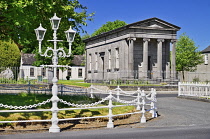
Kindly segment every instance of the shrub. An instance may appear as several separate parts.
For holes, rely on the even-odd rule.
[[[17,45],[12,41],[11,40],[7,42],[5,41],[0,40],[0,63],[1,67],[19,67],[20,65],[20,51]]]

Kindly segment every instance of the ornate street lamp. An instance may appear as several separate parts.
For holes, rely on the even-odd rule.
[[[39,42],[39,53],[41,53],[41,43],[44,38],[46,31],[47,30],[43,28],[41,24],[40,25],[36,30],[35,28],[35,31],[37,39]]]
[[[71,25],[69,29],[70,30],[65,31],[67,42],[69,42],[69,53],[67,54],[71,55],[71,47],[73,40],[74,42],[74,36],[75,38],[76,31],[72,30]]]
[[[56,14],[56,12],[54,15],[50,20],[51,25],[53,30],[57,30],[59,27],[60,22],[61,18],[57,17]]]
[[[63,48],[58,48],[57,50],[57,42],[63,40],[57,40],[57,30],[59,27],[60,22],[61,18],[57,17],[55,13],[54,15],[50,20],[52,28],[54,31],[53,36],[53,40],[47,40],[54,42],[54,48],[48,47],[44,54],[42,54],[41,49],[41,42],[44,38],[44,37],[46,30],[41,25],[36,29],[35,30],[37,39],[39,42],[39,52],[41,56],[50,57],[52,57],[52,61],[53,65],[44,65],[44,67],[49,67],[54,69],[54,72],[52,82],[53,83],[52,90],[52,95],[53,95],[51,99],[52,103],[52,109],[51,107],[52,115],[52,119],[51,117],[52,122],[52,126],[50,127],[49,132],[60,132],[60,127],[58,127],[58,120],[59,122],[57,115],[58,110],[57,103],[59,100],[58,95],[57,97],[58,91],[57,81],[58,82],[57,76],[57,72],[56,72],[58,67],[67,67],[69,66],[58,65],[58,57],[69,57],[71,54],[71,44],[74,40],[74,39],[76,32],[77,31],[72,30],[70,26],[70,29],[66,31],[65,32],[67,38],[67,42],[69,42],[69,51],[67,56],[66,53]],[[48,51],[52,51],[53,53],[52,55],[48,55]]]

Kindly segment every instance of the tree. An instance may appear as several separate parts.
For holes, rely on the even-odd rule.
[[[58,40],[65,40],[61,43],[58,43],[58,47],[62,47],[66,50],[68,48],[68,44],[65,37],[64,31],[68,30],[70,25],[78,32],[72,45],[73,54],[79,54],[84,53],[82,41],[79,35],[79,32],[84,32],[82,26],[87,25],[86,20],[92,20],[93,13],[87,14],[87,7],[80,4],[78,0],[43,0],[45,1],[37,0],[2,0],[0,3],[0,40],[7,40],[12,39],[19,47],[23,52],[28,53],[36,53],[36,61],[34,65],[38,66],[42,64],[51,64],[51,58],[47,58],[39,56],[38,51],[38,42],[35,35],[34,29],[38,27],[41,22],[42,26],[47,29],[44,40],[42,41],[43,53],[47,46],[48,47],[54,46],[52,42],[48,42],[47,40],[52,40],[53,36],[53,31],[51,27],[49,19],[56,13],[58,17],[62,18],[60,24],[57,34]],[[59,59],[59,64],[69,64],[70,57],[67,60]]]
[[[0,40],[0,67],[19,67],[20,65],[20,52],[18,47],[14,42],[10,40],[6,42],[7,41],[4,41]]]
[[[183,76],[183,80],[185,80],[184,73],[184,71],[195,71],[198,64],[200,64],[204,62],[203,60],[203,56],[201,54],[197,49],[199,48],[197,46],[196,48],[194,41],[191,39],[184,33],[185,34],[180,35],[180,36],[176,44],[176,69],[177,71],[181,71]]]
[[[106,22],[106,24],[103,24],[102,27],[101,27],[92,34],[91,36],[95,36],[103,33],[106,32],[116,29],[123,26],[128,25],[123,21],[117,20],[113,22],[108,21],[110,22]]]
[[[38,44],[35,36],[34,29],[38,27],[41,22],[44,28],[48,29],[45,36],[45,40],[52,40],[52,32],[49,20],[55,13],[62,18],[59,30],[58,31],[58,38],[61,39],[66,40],[65,38],[64,31],[68,29],[70,25],[79,32],[81,30],[83,32],[82,25],[87,25],[86,21],[91,20],[94,13],[88,14],[87,11],[87,7],[80,4],[78,0],[42,0],[44,1],[38,0],[1,0],[0,3],[0,40],[7,40],[12,39],[23,51],[28,53],[35,52]],[[51,46],[52,44],[46,41],[43,41],[43,46]]]

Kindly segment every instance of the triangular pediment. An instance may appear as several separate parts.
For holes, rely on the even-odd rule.
[[[117,32],[122,31],[120,32],[124,31],[127,33],[125,30],[134,31],[129,29],[134,29],[138,28],[136,29],[151,30],[164,30],[179,31],[181,28],[177,26],[165,21],[155,17],[153,18],[151,18],[144,20],[129,24],[119,28],[109,31],[93,37],[89,38],[83,41],[86,42],[97,39],[102,37],[107,36],[111,34],[113,34]],[[139,30],[134,30],[137,31]]]
[[[148,19],[134,23],[130,24],[130,27],[133,28],[143,28],[158,29],[165,29],[178,30],[181,28],[177,26],[172,24],[160,19],[156,18],[151,18],[149,19]]]
[[[155,24],[149,26],[147,27],[156,28],[164,28],[162,26]]]

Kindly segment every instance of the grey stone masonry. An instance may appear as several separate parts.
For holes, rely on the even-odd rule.
[[[175,44],[177,35],[177,31],[181,28],[177,26],[160,19],[156,18],[152,18],[137,22],[136,22],[96,36],[89,38],[84,41],[86,45],[86,80],[92,80],[92,79],[101,81],[108,80],[119,79],[123,80],[138,79],[144,80],[155,79],[161,80],[166,79],[168,80],[176,78],[175,73],[176,73],[175,68],[176,67],[175,60]],[[170,62],[170,49],[171,50],[172,58]],[[94,58],[97,53],[97,60]]]

